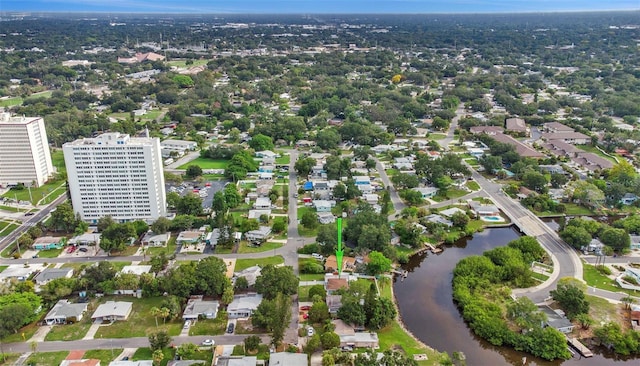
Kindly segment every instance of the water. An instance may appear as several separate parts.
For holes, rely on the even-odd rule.
[[[487,250],[504,245],[520,236],[514,228],[493,228],[460,240],[437,255],[429,254],[415,255],[403,268],[409,271],[408,277],[402,281],[395,280],[394,291],[402,318],[407,327],[418,338],[428,345],[440,351],[445,351],[451,354],[456,351],[463,352],[466,357],[466,362],[468,366],[522,365],[523,357],[527,357],[527,365],[564,366],[578,365],[601,366],[639,363],[637,359],[628,361],[613,359],[614,355],[604,353],[600,350],[594,350],[594,357],[580,360],[578,355],[573,360],[549,362],[509,348],[493,346],[474,335],[461,318],[459,311],[453,302],[451,284],[453,268],[460,259],[472,255],[478,255]]]

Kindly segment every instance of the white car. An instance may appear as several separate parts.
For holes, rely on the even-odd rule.
[[[203,346],[213,346],[215,344],[214,340],[210,339],[206,339],[200,344]]]
[[[314,328],[310,327],[308,328],[307,329],[307,336],[311,337],[312,336],[314,335]]]
[[[184,329],[189,329],[190,325],[191,325],[191,321],[190,320],[186,320],[188,321],[185,321],[183,328]]]

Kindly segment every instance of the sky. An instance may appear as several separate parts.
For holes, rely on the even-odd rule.
[[[0,11],[15,11],[22,12],[35,11],[58,12],[127,12],[150,13],[154,12],[173,13],[245,13],[264,14],[285,13],[453,13],[493,13],[516,12],[553,12],[576,11],[625,10],[640,10],[640,0],[176,0],[0,0]]]

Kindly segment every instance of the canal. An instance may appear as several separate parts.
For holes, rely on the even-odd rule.
[[[400,313],[407,328],[421,341],[439,351],[454,352],[463,352],[468,366],[483,365],[523,365],[523,357],[527,358],[526,365],[565,366],[577,365],[598,366],[629,364],[638,364],[638,359],[626,361],[619,359],[598,349],[594,350],[594,357],[586,359],[577,356],[570,360],[549,362],[509,348],[493,346],[474,335],[464,322],[452,299],[452,270],[460,259],[472,255],[478,255],[487,250],[504,245],[520,236],[516,229],[510,227],[487,229],[483,232],[461,239],[452,245],[445,246],[444,251],[436,255],[425,253],[413,256],[408,264],[402,267],[410,272],[405,280],[395,279],[394,290]]]

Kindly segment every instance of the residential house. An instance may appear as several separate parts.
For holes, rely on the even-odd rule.
[[[559,313],[547,306],[538,306],[539,310],[544,313],[548,317],[544,325],[552,327],[561,332],[567,334],[573,330],[574,326],[564,315],[563,313]]]
[[[112,301],[107,301],[106,303],[99,305],[95,312],[94,312],[91,319],[97,322],[112,321],[110,322],[126,320],[130,314],[132,310],[132,302]]]
[[[566,143],[579,145],[583,145],[589,143],[592,139],[588,136],[579,132],[556,132],[554,133],[543,133],[542,138],[546,141],[560,140]]]
[[[203,296],[193,296],[188,300],[183,313],[182,319],[187,320],[197,320],[202,318],[211,319],[216,319],[219,307],[219,302],[211,300],[203,300]]]
[[[152,231],[148,231],[143,237],[141,241],[143,246],[154,247],[165,247],[169,241],[171,236],[171,232],[167,232],[162,234],[156,234]]]
[[[68,242],[69,245],[82,245],[95,246],[99,246],[100,242],[101,234],[99,233],[84,233],[84,234],[71,238]]]
[[[374,191],[374,187],[370,184],[360,184],[356,186],[360,191],[363,195],[366,194],[372,194]]]
[[[449,220],[438,214],[431,214],[425,217],[426,222],[427,221],[434,224],[440,224],[445,225],[449,227],[453,227],[453,223]]]
[[[344,289],[348,288],[348,282],[347,278],[341,278],[333,277],[327,279],[324,286],[326,290],[328,295],[333,295],[337,290]]]
[[[335,255],[331,255],[326,258],[324,266],[326,272],[334,272],[338,270],[337,259]],[[342,262],[342,272],[349,271],[354,271],[356,266],[356,260],[354,257],[344,256]]]
[[[196,150],[197,146],[197,142],[193,141],[180,140],[174,139],[165,139],[160,144],[162,149],[166,149],[176,151],[182,152],[187,151],[192,151]]]
[[[147,61],[161,61],[165,59],[165,57],[159,54],[152,52],[146,53],[136,53],[134,57],[125,58],[123,57],[118,57],[118,63],[124,63],[128,64],[135,63],[139,63]]]
[[[58,301],[54,306],[47,314],[44,319],[44,321],[47,325],[64,324],[81,321],[88,307],[88,303],[71,303],[67,300],[62,299]]]
[[[256,356],[219,356],[216,362],[216,366],[251,366],[264,365],[264,360],[258,360]],[[167,366],[172,366],[174,365],[167,364]]]
[[[379,197],[377,194],[366,194],[361,197],[369,204],[374,204],[378,203]]]
[[[557,164],[555,164],[553,165],[538,165],[539,169],[545,172],[552,174],[567,174],[561,166]]]
[[[135,361],[125,360],[122,360],[118,361],[113,361],[109,363],[109,366],[154,366],[154,362],[151,360],[141,360]]]
[[[520,118],[508,118],[505,122],[505,127],[506,131],[513,132],[522,135],[526,135],[528,131],[526,124],[524,120]]]
[[[272,204],[270,199],[267,197],[258,197],[255,202],[253,206],[254,209],[271,209]]]
[[[258,230],[254,230],[246,232],[245,235],[246,240],[251,241],[263,241],[267,239],[267,238],[271,233],[271,227],[267,226],[260,226]]]
[[[638,200],[638,196],[632,193],[627,193],[620,199],[620,203],[624,205],[630,205],[637,201]]]
[[[593,238],[590,242],[584,249],[590,252],[601,252],[603,249],[605,245],[598,239],[597,238]]]
[[[496,134],[492,136],[496,141],[510,145],[514,147],[516,152],[522,157],[540,158],[544,158],[545,155],[535,150],[529,146],[519,141],[508,135],[501,133]]]
[[[203,242],[204,240],[205,245],[216,246],[218,241],[220,237],[220,229],[215,227],[212,231],[208,232],[204,235]]]
[[[228,305],[227,310],[228,318],[233,319],[242,318],[246,318],[250,317],[257,308],[262,301],[262,294],[251,293],[253,294],[239,295],[234,296],[234,300]]]
[[[630,235],[630,249],[640,249],[640,236],[636,235]]]
[[[326,303],[328,307],[331,314],[337,314],[338,309],[342,306],[342,296],[340,295],[327,295],[326,298]]]
[[[313,187],[314,193],[323,194],[330,192],[330,190],[329,186],[327,182],[316,182]]]
[[[413,168],[413,159],[406,157],[398,157],[400,158],[395,158],[393,164],[392,162],[392,167],[399,170],[403,171],[412,170]]]
[[[269,219],[271,215],[271,209],[261,209],[259,210],[253,209],[248,211],[248,218],[250,219],[254,219],[259,220],[261,216],[265,215]]]
[[[451,208],[440,211],[439,214],[445,217],[450,217],[457,213],[461,213],[465,214],[467,213],[463,210],[459,208],[455,207],[451,207]]]
[[[62,248],[64,244],[64,238],[56,237],[44,236],[46,237],[40,237],[36,239],[32,245],[33,250],[39,250],[58,249]]]
[[[303,184],[303,188],[305,191],[309,191],[313,190],[314,184],[312,181],[308,181]]]
[[[498,134],[502,134],[504,130],[502,127],[496,126],[474,126],[470,128],[470,132],[475,135],[476,134],[482,134],[480,133],[486,134],[492,136],[494,136]]]
[[[308,366],[307,354],[301,353],[276,352],[276,353],[270,353],[269,366]]]
[[[202,238],[202,233],[198,231],[184,231],[180,232],[175,242],[179,245],[183,245],[196,244],[200,242]]]
[[[422,198],[425,199],[431,198],[435,196],[439,190],[435,187],[434,187],[428,186],[430,187],[419,187],[411,189],[420,193]]]
[[[152,266],[150,265],[125,265],[120,272],[120,273],[127,274],[133,274],[139,276],[146,273],[150,273]]]
[[[296,147],[301,148],[306,148],[316,146],[316,142],[315,141],[303,140],[298,140],[296,143]]]
[[[258,171],[258,172],[262,174],[259,174],[259,179],[265,180],[268,179],[273,179],[273,174],[269,175],[263,174],[264,173],[273,173],[276,169],[275,165],[272,165],[267,164],[259,166]]]
[[[330,224],[334,223],[336,218],[335,217],[331,212],[318,212],[317,214],[318,220],[320,224]]]
[[[481,148],[480,148],[470,147],[472,148],[467,148],[467,152],[472,156],[478,159],[484,156],[485,154],[485,150]]]
[[[60,364],[60,366],[100,366],[101,362],[99,359],[72,359],[74,360],[64,359]]]
[[[71,278],[73,274],[73,268],[47,268],[37,274],[34,279],[37,285],[42,286],[51,281],[60,278]]]
[[[242,270],[242,271],[234,273],[235,278],[239,278],[241,277],[246,279],[249,286],[253,286],[255,284],[256,280],[261,274],[261,267],[256,265],[257,266],[252,266]]]
[[[576,131],[572,128],[558,122],[551,122],[547,123],[543,123],[543,131],[549,133],[561,133],[572,132]]]
[[[332,205],[331,202],[330,201],[322,200],[315,200],[314,199],[313,204],[317,212],[331,212]]]
[[[379,341],[377,333],[373,332],[355,332],[351,335],[340,335],[340,346],[343,347],[364,348],[368,348],[375,349],[379,348]]]
[[[640,270],[630,267],[626,267],[625,270],[624,274],[627,276],[634,278],[639,284],[640,282]]]
[[[275,159],[279,155],[272,151],[267,150],[265,151],[259,151],[255,153],[255,156],[259,158],[272,158]]]
[[[355,176],[354,179],[354,181],[357,186],[362,185],[371,185],[371,181],[369,176]]]
[[[13,280],[22,281],[26,280],[37,271],[44,270],[45,266],[41,264],[32,264],[26,265],[19,264],[21,265],[10,265],[1,272],[0,273],[0,280]]]
[[[482,204],[476,201],[469,201],[469,207],[474,213],[477,217],[484,216],[500,216],[500,212],[498,208],[494,205],[490,205]]]

